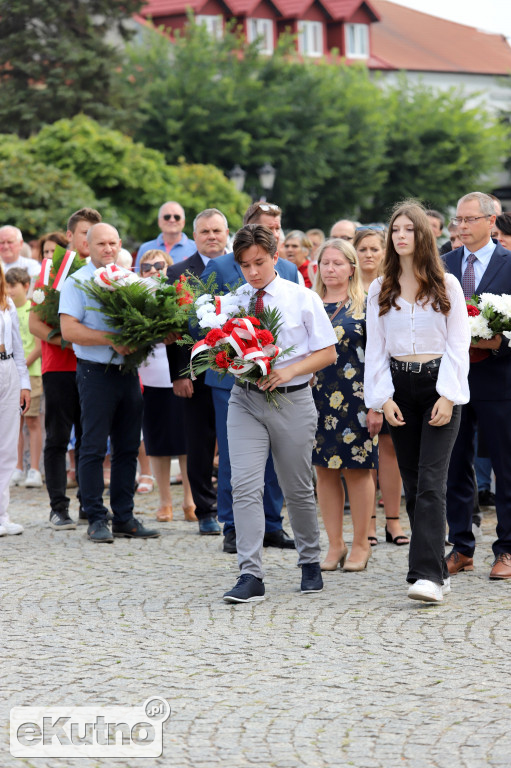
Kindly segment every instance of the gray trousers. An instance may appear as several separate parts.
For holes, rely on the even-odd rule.
[[[290,521],[294,533],[299,565],[320,562],[319,531],[311,468],[312,448],[317,426],[317,414],[310,387],[286,394],[280,401],[278,409],[268,404],[263,393],[247,390],[235,385],[230,396],[227,421],[234,517],[239,567],[242,574],[247,573],[262,579],[262,553],[265,522],[263,503],[264,475],[267,458],[271,447],[277,477],[285,498]]]

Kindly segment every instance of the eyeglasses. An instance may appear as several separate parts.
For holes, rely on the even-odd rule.
[[[257,203],[257,207],[252,213],[249,218],[249,221],[255,217],[260,210],[264,213],[270,213],[280,216],[282,212],[279,206],[270,203],[262,202],[261,203]]]
[[[357,227],[356,228],[356,232],[369,230],[380,231],[385,231],[385,228],[386,229],[384,225],[376,224],[367,224],[369,225],[365,225]]]
[[[182,219],[181,215],[177,214],[165,214],[161,217],[166,221],[169,221],[173,219],[177,222],[178,222]]]
[[[452,219],[452,223],[454,226],[458,226],[463,223],[472,224],[478,220],[484,218],[488,218],[492,215],[485,215],[481,216],[456,217]]]
[[[141,273],[149,273],[153,268],[157,271],[161,271],[165,268],[166,264],[163,260],[162,262],[149,263],[145,262],[140,265],[140,269]]]

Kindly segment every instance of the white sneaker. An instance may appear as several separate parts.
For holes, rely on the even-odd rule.
[[[449,576],[447,579],[445,579],[443,584],[441,588],[442,589],[442,593],[444,596],[450,592],[451,590],[451,580]]]
[[[9,485],[11,487],[23,485],[25,480],[25,475],[23,470],[16,468],[13,473],[10,480]]]
[[[7,533],[7,531],[4,525],[0,524],[0,537],[3,536],[5,536]]]
[[[481,525],[477,525],[476,523],[472,523],[472,532],[477,543],[481,543],[483,539],[483,535]]]
[[[42,487],[43,484],[40,472],[36,469],[30,468],[27,474],[27,476],[25,481],[24,486],[28,488],[37,488]]]
[[[23,526],[20,524],[12,522],[5,522],[2,527],[7,535],[16,535],[21,534],[24,530]]]
[[[409,587],[408,594],[409,598],[426,602],[442,602],[443,598],[443,587],[429,580],[419,579]]]

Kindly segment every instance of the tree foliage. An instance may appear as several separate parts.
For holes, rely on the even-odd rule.
[[[76,0],[72,3],[65,0],[0,0],[0,131],[15,132],[22,136],[27,136],[37,131],[41,126],[65,116],[72,116],[83,110],[92,116],[106,118],[115,100],[115,92],[112,88],[112,73],[122,60],[115,43],[104,39],[108,32],[109,40],[126,39],[131,34],[129,21],[132,14],[140,9],[143,0]]]
[[[257,180],[257,168],[269,161],[277,168],[276,184],[271,196],[284,208],[286,227],[328,226],[339,216],[383,218],[392,202],[411,194],[442,210],[453,202],[460,193],[486,179],[488,186],[502,150],[502,128],[482,110],[467,110],[462,93],[435,93],[422,86],[413,86],[404,79],[395,87],[386,87],[363,66],[346,66],[340,61],[303,61],[292,51],[292,38],[282,38],[273,56],[260,56],[256,44],[244,44],[235,29],[227,32],[222,40],[214,40],[202,26],[191,24],[171,42],[161,33],[149,30],[128,47],[128,59],[118,76],[123,99],[131,100],[130,129],[138,140],[164,153],[168,162],[212,163],[227,173],[237,162],[248,172],[245,188],[254,195],[262,193]]]
[[[62,228],[70,212],[84,206],[96,207],[101,212],[104,220],[118,227],[125,242],[141,242],[157,235],[157,212],[162,203],[174,198],[183,205],[187,216],[187,231],[190,235],[193,219],[198,212],[209,207],[219,207],[225,214],[232,228],[239,228],[250,199],[237,191],[221,171],[212,166],[179,164],[175,166],[167,165],[164,156],[156,150],[148,149],[116,130],[102,126],[90,118],[79,115],[72,119],[64,119],[44,128],[39,134],[25,141],[11,135],[2,135],[0,146],[0,201],[3,220],[17,225],[29,236],[38,236],[49,229]]]

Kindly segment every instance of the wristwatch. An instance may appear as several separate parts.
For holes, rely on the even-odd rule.
[[[383,409],[373,408],[373,412],[380,414],[382,414],[384,413]]]

